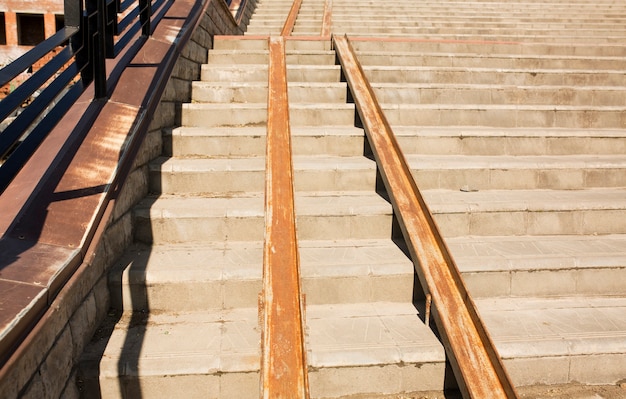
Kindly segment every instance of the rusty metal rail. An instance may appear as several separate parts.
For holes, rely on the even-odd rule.
[[[330,36],[331,32],[332,24],[332,0],[325,0],[324,7],[324,11],[322,21],[321,36],[326,37]]]
[[[290,36],[294,28],[295,24],[302,2],[302,0],[294,0],[291,7],[288,15],[281,31],[280,36]]]
[[[433,315],[461,392],[465,398],[517,398],[517,394],[492,341],[465,286],[458,270],[421,195],[402,152],[373,92],[348,38],[344,36],[333,38],[333,44],[349,86],[371,147],[413,260],[424,291],[431,299],[434,306]]]
[[[260,308],[262,324],[262,359],[261,364],[262,398],[308,398],[308,381],[306,355],[304,347],[303,306],[301,294],[298,250],[295,223],[292,158],[286,71],[285,44],[283,37],[270,37],[269,43],[267,144],[266,150],[265,235],[263,277],[263,291],[260,298]]]

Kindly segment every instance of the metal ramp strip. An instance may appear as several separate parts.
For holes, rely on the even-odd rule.
[[[448,250],[412,176],[410,169],[347,37],[333,37],[333,44],[349,86],[371,147],[413,260],[424,291],[434,306],[433,317],[442,336],[442,340],[461,391],[465,398],[517,398],[517,394],[489,335],[464,284],[461,276]]]
[[[286,71],[285,48],[284,37],[269,37],[268,100],[268,110],[266,158],[265,231],[263,278],[263,290],[260,300],[260,309],[262,325],[262,357],[261,364],[262,398],[308,398],[308,381],[306,355],[304,347],[303,308],[300,283],[299,258],[295,224],[293,174]]]

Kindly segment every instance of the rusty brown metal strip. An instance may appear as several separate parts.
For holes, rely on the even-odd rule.
[[[293,177],[286,70],[285,43],[283,37],[270,37],[269,42],[268,97],[268,110],[266,156],[265,231],[263,278],[263,289],[261,303],[263,329],[262,334],[262,398],[308,398],[308,381],[304,335],[299,266],[299,258],[295,224]]]
[[[280,34],[282,36],[289,36],[292,32],[303,0],[294,0],[290,9],[289,13],[283,26],[282,30]]]
[[[334,46],[339,58],[380,171],[399,221],[422,285],[426,294],[430,294],[434,305],[433,316],[440,332],[445,349],[464,398],[517,398],[517,394],[492,341],[463,282],[462,278],[447,248],[412,176],[410,169],[347,37],[335,37]]]
[[[330,36],[331,32],[332,22],[332,0],[325,0],[324,7],[324,12],[322,21],[321,36],[325,37]]]

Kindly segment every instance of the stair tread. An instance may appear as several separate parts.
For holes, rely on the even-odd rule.
[[[122,279],[131,284],[151,284],[172,281],[210,281],[231,279],[260,280],[262,276],[263,247],[261,242],[248,242],[209,243],[195,244],[161,244],[150,246],[135,244],[117,263],[116,280]],[[413,274],[413,264],[390,240],[363,239],[337,241],[327,240],[299,240],[301,276],[305,278],[341,276],[360,276],[371,277],[377,275],[404,274]]]
[[[603,210],[626,209],[626,188],[595,188],[582,190],[549,190],[543,189],[521,190],[484,190],[480,191],[430,190],[425,190],[423,194],[433,213],[451,212],[510,211],[557,211],[598,209]]]
[[[618,234],[592,236],[565,235],[547,236],[486,236],[452,237],[446,240],[451,252],[456,260],[457,264],[462,272],[474,272],[504,270],[549,270],[602,267],[626,269],[626,235]]]
[[[151,163],[151,170],[163,172],[209,172],[218,170],[239,171],[253,170],[256,171],[265,171],[265,157],[246,157],[244,158],[221,158],[217,159],[199,158],[158,158],[155,162]],[[303,155],[296,155],[293,160],[294,171],[303,170],[338,170],[340,171],[354,169],[375,169],[375,162],[362,156],[353,156]]]
[[[162,195],[157,198],[149,198],[141,202],[136,210],[137,215],[161,218],[181,218],[220,217],[224,216],[235,217],[264,216],[263,205],[263,193],[248,193],[236,196],[226,197],[213,197],[193,195]],[[390,213],[391,205],[376,193],[360,191],[342,191],[338,192],[296,192],[296,215],[314,215],[331,214],[335,212],[342,214],[375,213]]]
[[[596,297],[565,297],[561,298],[485,298],[476,300],[479,310],[493,337],[500,353],[503,358],[543,357],[609,354],[626,352],[626,298]]]

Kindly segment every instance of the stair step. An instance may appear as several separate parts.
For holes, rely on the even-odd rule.
[[[184,157],[189,156],[219,157],[232,156],[236,157],[265,156],[265,143],[266,127],[239,128],[231,127],[211,128],[211,129],[188,127],[180,127],[166,132],[165,149],[165,154]],[[363,154],[365,138],[363,130],[355,127],[345,126],[321,126],[317,127],[291,127],[293,154],[298,155],[308,155],[323,154],[339,156],[357,156]]]
[[[575,70],[622,70],[626,68],[626,59],[622,57],[589,57],[545,55],[519,54],[460,53],[434,52],[429,53],[404,51],[391,52],[385,51],[362,51],[357,53],[362,66],[374,66],[378,65],[410,67],[418,66],[426,67],[486,68],[512,70],[517,69],[528,70],[532,69],[539,70],[557,69],[570,71]]]
[[[383,303],[318,306],[307,306],[307,361],[312,369],[309,373],[311,397],[340,397],[358,394],[387,394],[430,390],[443,391],[444,383],[445,355],[442,347],[430,329],[423,324],[416,309],[409,303]]]
[[[200,159],[192,158],[159,158],[150,165],[151,187],[153,191],[166,194],[203,192],[212,193],[219,193],[253,191],[263,191],[265,186],[265,159],[261,157],[245,158]],[[376,168],[375,162],[364,157],[296,156],[293,161],[296,190],[319,191],[346,190],[375,190]]]
[[[192,101],[199,102],[220,103],[261,103],[267,101],[268,92],[267,82],[233,82],[229,83],[219,82],[194,82],[192,85]],[[288,89],[288,95],[291,102],[298,103],[331,103],[336,102],[345,104],[347,99],[347,89],[345,83],[337,82],[316,83],[306,82],[290,82]]]
[[[243,81],[252,82],[250,81],[266,82],[268,77],[268,72],[267,65],[253,65],[253,64],[242,66],[212,65],[206,64],[201,66],[201,81],[207,81],[220,82]],[[340,78],[340,67],[337,65],[287,65],[287,76],[288,82],[338,82]]]
[[[441,84],[417,83],[413,84],[385,83],[377,83],[372,85],[379,102],[386,104],[432,104],[436,103],[455,104],[498,104],[543,105],[602,106],[626,106],[626,87],[588,86],[559,86],[541,85],[527,86],[511,85]]]
[[[523,86],[542,86],[546,85],[555,86],[611,86],[624,87],[623,71],[617,70],[585,70],[531,69],[527,70],[515,69],[472,68],[452,67],[426,67],[416,66],[399,68],[392,66],[368,66],[363,68],[369,80],[373,83],[431,84],[432,83],[461,84],[512,85]]]
[[[254,241],[263,239],[264,230],[263,193],[249,193],[245,196],[236,196],[220,198],[200,197],[191,196],[185,197],[163,195],[158,198],[149,198],[141,202],[135,210],[136,228],[135,236],[137,240],[147,243],[217,241]],[[298,229],[299,240],[318,239],[341,239],[390,238],[392,218],[391,205],[377,194],[354,191],[339,192],[299,193],[296,197],[296,209]]]
[[[574,381],[586,384],[612,384],[626,374],[626,361],[623,354],[626,350],[626,298],[567,297],[561,298],[500,298],[480,299],[476,301],[482,317],[495,342],[499,353],[502,357],[514,384],[520,386],[535,384],[563,384]]]
[[[611,296],[626,296],[626,287],[623,283],[626,278],[626,237],[622,234],[599,236],[530,236],[456,237],[445,240],[473,297],[541,297],[600,295]]]
[[[262,287],[262,242],[194,243],[156,245],[152,247],[136,244],[118,262],[108,281],[111,291],[120,294],[112,298],[112,307],[116,309],[158,312],[162,311],[179,312],[211,311],[256,306]],[[411,303],[413,294],[414,276],[413,264],[399,248],[389,240],[370,240],[337,241],[319,240],[303,240],[299,242],[302,284],[307,304],[363,303],[380,301]]]
[[[624,233],[623,219],[626,215],[626,193],[625,189],[596,188],[591,190],[488,190],[472,192],[445,190],[428,190],[423,193],[424,197],[440,228],[444,237],[495,235],[509,235],[513,236],[566,234],[571,235],[589,235],[620,234]]]
[[[615,155],[611,156],[589,155],[545,156],[500,156],[424,155],[406,155],[406,158],[418,185],[422,190],[435,189],[460,189],[465,187],[477,190],[497,189],[501,190],[538,189],[569,190],[600,187],[626,187],[626,160],[623,156]]]
[[[574,155],[578,154],[619,155],[626,153],[626,141],[622,130],[600,129],[564,129],[552,128],[548,130],[541,128],[528,129],[520,128],[497,128],[464,126],[452,127],[420,127],[408,126],[404,127],[396,126],[394,132],[400,142],[405,154],[434,154],[495,155],[516,155],[520,156],[545,155]]]
[[[206,127],[237,126],[243,127],[252,126],[264,126],[267,121],[267,103],[232,104],[212,103],[183,103],[182,122],[184,126]],[[355,110],[353,104],[339,103],[330,104],[326,103],[308,104],[301,103],[291,105],[289,109],[290,122],[292,126],[341,125],[353,126],[355,119]]]
[[[214,41],[214,50],[268,50],[268,38],[252,38],[237,36],[215,36]],[[331,49],[331,43],[327,40],[287,40],[285,43],[285,47],[287,51],[293,50],[306,51],[304,50],[327,51]]]
[[[396,52],[400,51],[417,53],[422,52],[428,53],[433,52],[456,53],[502,54],[534,55],[602,57],[623,57],[623,45],[598,43],[594,45],[581,45],[565,46],[561,44],[527,43],[513,42],[504,43],[496,42],[489,43],[479,42],[431,41],[412,38],[401,40],[382,41],[378,40],[356,40],[352,42],[356,52],[369,51],[379,51]]]
[[[593,107],[589,106],[543,105],[521,105],[425,104],[386,104],[381,106],[391,126],[397,125],[402,126],[485,126],[509,128],[521,127],[528,128],[580,128],[603,129],[621,129],[626,127],[626,107],[614,106]]]
[[[155,397],[172,397],[199,398],[213,397],[226,398],[259,398],[259,382],[260,330],[258,326],[257,307],[212,312],[160,313],[124,312],[118,323],[116,314],[111,314],[104,328],[112,330],[110,337],[94,342],[82,356],[82,370],[94,370],[94,374],[83,375],[85,395],[100,393],[102,398]]]
[[[96,343],[83,356],[82,363],[100,371],[100,376],[84,375],[86,392],[98,384],[104,398],[171,395],[197,398],[209,396],[224,398],[254,398],[259,396],[258,385],[260,335],[256,308],[243,308],[212,313],[204,312],[190,312],[174,314],[124,313],[110,338]],[[400,391],[443,390],[445,359],[443,348],[429,328],[421,322],[412,304],[384,303],[337,305],[312,305],[307,307],[307,357],[312,369],[309,374],[311,397],[334,397],[366,392],[380,394]],[[345,380],[356,381],[362,381],[358,384],[346,384]]]
[[[260,50],[247,50],[243,51],[221,50],[214,50],[209,52],[208,60],[210,64],[215,66],[223,64],[228,65],[236,64],[240,65],[253,64],[267,64],[269,60],[269,55],[268,51]],[[287,64],[322,65],[334,65],[335,61],[335,56],[334,52],[324,50],[316,51],[311,50],[303,51],[290,50],[286,52],[286,60]]]
[[[593,154],[602,155],[620,155],[626,152],[626,142],[623,138],[623,131],[615,129],[549,129],[497,128],[464,126],[452,127],[435,127],[395,126],[394,132],[405,154],[442,155],[450,154],[467,155],[516,155],[520,156]],[[226,127],[208,129],[195,127],[180,127],[166,132],[164,143],[167,155],[220,157],[229,156],[264,156],[266,127],[252,127],[248,128]],[[333,155],[357,156],[364,154],[364,133],[362,129],[351,127],[321,126],[317,127],[292,127],[293,154],[302,155],[326,154]]]

